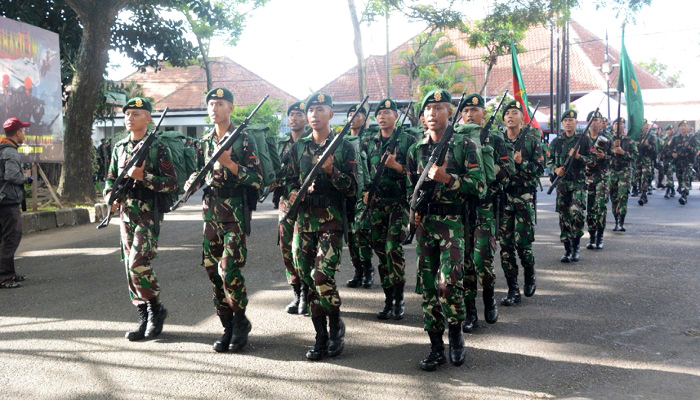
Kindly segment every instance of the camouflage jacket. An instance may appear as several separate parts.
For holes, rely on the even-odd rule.
[[[672,139],[670,145],[670,152],[677,154],[676,162],[688,163],[692,163],[698,150],[696,141],[693,135],[689,134],[684,137],[683,135],[679,134]]]
[[[291,191],[289,183],[291,175],[291,170],[290,166],[291,162],[291,151],[295,143],[290,131],[290,133],[283,137],[278,138],[277,144],[277,148],[280,159],[282,161],[281,169],[278,174],[279,184],[280,198],[282,210],[288,210],[288,195]],[[309,132],[305,132],[302,136],[302,138],[308,136]]]
[[[400,131],[395,151],[396,155],[396,161],[404,167],[404,171],[399,173],[392,169],[387,167],[384,171],[379,182],[375,199],[379,201],[383,199],[404,200],[406,191],[406,171],[407,157],[409,149],[416,141],[415,137]],[[383,139],[380,132],[369,138],[365,143],[364,149],[367,154],[367,159],[366,164],[369,171],[369,183],[365,190],[368,190],[375,178],[379,164],[392,138]]]
[[[667,160],[672,158],[670,147],[671,142],[673,137],[673,135],[670,136],[664,135],[659,138],[658,145],[658,158],[662,160]]]
[[[567,171],[566,176],[562,178],[562,182],[580,183],[584,183],[586,179],[585,168],[594,164],[594,155],[590,152],[592,145],[590,138],[586,135],[581,140],[579,151],[580,158],[574,158],[570,165],[570,171]],[[550,170],[553,172],[556,168],[563,167],[569,156],[570,150],[572,150],[581,136],[575,134],[570,137],[565,133],[552,140],[551,147],[551,156],[549,162]]]
[[[500,131],[492,129],[482,146],[491,146],[494,150],[494,159],[496,170],[496,181],[490,185],[489,194],[493,195],[507,187],[512,176],[516,175],[515,164],[513,159],[514,153],[513,147],[511,145],[507,144]]]
[[[613,148],[615,148],[615,143],[619,142],[619,145],[626,154],[621,155],[613,153],[611,160],[610,167],[611,171],[629,171],[630,164],[637,158],[637,146],[635,142],[625,135],[620,140],[613,135]]]
[[[543,156],[538,135],[528,133],[524,140],[524,144],[521,151],[522,160],[520,164],[514,162],[515,174],[512,175],[505,189],[512,188],[528,188],[534,190],[537,186],[537,181],[544,172]],[[505,134],[504,139],[506,145],[513,149],[518,137],[511,139]]]
[[[639,157],[642,158],[655,159],[659,149],[657,136],[651,133],[648,133],[645,139],[643,134],[642,138],[645,140],[641,140],[638,144]]]
[[[334,153],[333,172],[329,174],[322,170],[317,177],[302,203],[296,221],[298,229],[302,232],[339,231],[343,230],[343,217],[342,208],[346,201],[346,197],[356,197],[357,184],[356,177],[357,166],[356,155],[353,145],[343,140]],[[292,156],[290,160],[290,169],[289,182],[290,188],[293,192],[299,190],[308,174],[336,135],[332,131],[330,135],[321,145],[315,143],[312,134],[297,141],[292,149]],[[317,206],[313,204],[325,204],[325,206]]]
[[[593,161],[592,164],[586,166],[586,174],[589,178],[606,176],[612,155],[612,138],[605,132],[601,130],[595,140],[589,136],[590,148],[590,153]],[[597,156],[597,150],[601,150],[604,154],[604,158],[600,159]],[[603,137],[608,140],[606,143],[597,139],[601,137]]]

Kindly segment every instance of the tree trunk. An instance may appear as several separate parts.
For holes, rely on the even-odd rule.
[[[110,46],[111,30],[118,12],[127,4],[128,0],[99,1],[79,0],[66,0],[67,4],[77,13],[83,26],[83,33],[69,100],[67,105],[64,144],[64,152],[65,158],[59,190],[64,200],[70,203],[94,202],[96,193],[93,185],[92,130],[94,114],[104,77],[104,73],[108,60],[108,51]]]
[[[358,19],[354,0],[348,0],[348,4],[354,32],[354,49],[358,62],[357,66],[358,76],[359,99],[363,99],[366,95],[366,86],[363,49],[362,46],[362,40],[359,20]]]
[[[490,79],[490,76],[492,72],[492,70],[495,65],[497,58],[490,56],[489,58],[489,62],[487,66],[487,70],[484,82],[479,92],[480,96],[485,96],[485,91],[487,87],[487,85]]]

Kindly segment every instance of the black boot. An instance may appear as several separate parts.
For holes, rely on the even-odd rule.
[[[401,282],[394,286],[394,293],[393,298],[394,302],[393,309],[393,318],[396,320],[400,320],[404,318],[405,310],[404,293],[404,289],[405,283]]]
[[[368,289],[371,288],[374,282],[373,278],[374,274],[374,270],[370,260],[369,261],[365,263],[363,272],[364,276],[362,284],[363,287]]]
[[[450,324],[448,333],[449,339],[449,345],[450,361],[453,366],[460,366],[464,364],[466,353],[464,338],[462,328],[462,322],[455,324]]]
[[[622,232],[626,232],[626,230],[624,227],[625,215],[620,215],[619,220],[619,231]]]
[[[643,192],[638,200],[638,204],[639,206],[643,206],[647,201],[647,194]]]
[[[483,290],[482,296],[484,304],[484,317],[486,322],[490,324],[496,323],[499,315],[494,296],[494,287],[487,285]],[[518,295],[518,303],[519,301],[519,292]],[[516,285],[517,287],[517,280]]]
[[[137,306],[137,310],[139,314],[139,320],[138,325],[135,330],[127,332],[124,337],[130,341],[136,341],[144,339],[147,325],[148,321],[148,310],[146,304],[142,304]]]
[[[573,262],[578,262],[580,259],[580,238],[575,238],[577,239],[574,239],[571,245],[571,252],[570,261]]]
[[[604,248],[604,229],[599,229],[597,233],[596,244],[596,249],[600,250]]]
[[[288,304],[286,308],[286,312],[290,314],[296,314],[298,313],[301,293],[301,287],[299,284],[295,284],[297,285],[292,286],[294,294],[294,299]]]
[[[671,192],[670,197],[673,197],[671,198],[675,197],[676,193],[675,187],[674,185],[671,189]]]
[[[678,204],[685,205],[687,202],[687,198],[685,194],[681,194],[681,196],[678,201],[680,203]]]
[[[301,315],[308,315],[308,305],[307,301],[309,288],[306,284],[302,283],[301,286],[300,293],[299,302],[297,310],[297,313]]]
[[[524,268],[524,289],[523,294],[527,297],[531,297],[535,294],[536,288],[536,276],[534,266]]]
[[[353,288],[357,288],[358,287],[362,284],[363,272],[363,267],[364,266],[360,265],[359,266],[355,266],[355,270],[353,278],[347,281],[347,287]]]
[[[148,310],[148,321],[145,333],[145,337],[149,339],[155,338],[160,335],[163,329],[164,320],[167,318],[167,309],[156,299],[149,300],[147,308]]]
[[[570,241],[566,240],[563,242],[565,250],[565,254],[559,260],[563,263],[568,263],[571,261],[572,251],[572,245]]]
[[[306,352],[306,358],[309,360],[316,361],[321,359],[328,354],[328,340],[329,338],[327,328],[327,321],[325,315],[320,317],[312,317],[312,321],[315,329],[316,334],[315,338],[316,340],[314,346]]]
[[[664,196],[665,199],[669,199],[670,197],[670,193],[671,189],[667,187],[666,192]]]
[[[335,357],[341,354],[344,348],[345,325],[340,316],[340,310],[334,310],[329,316],[329,334],[328,357]]]
[[[439,365],[443,365],[446,361],[445,352],[444,353],[443,331],[438,332],[428,332],[431,343],[431,350],[428,356],[420,362],[420,368],[426,371],[435,371]]]
[[[385,304],[383,310],[377,314],[377,318],[381,320],[387,320],[393,318],[393,310],[394,290],[394,286],[387,288],[383,288],[385,296]]]
[[[633,186],[630,196],[633,197],[637,197],[639,195],[639,191],[637,186]]]
[[[232,333],[233,317],[233,313],[225,314],[218,316],[224,329],[224,332],[220,339],[216,341],[213,345],[213,350],[217,352],[227,352],[229,349],[233,332]]]
[[[505,306],[511,306],[517,304],[521,302],[521,297],[517,280],[517,276],[513,277],[506,277],[508,288],[508,292],[507,297],[501,300],[501,304]]]
[[[591,250],[595,249],[596,237],[596,231],[589,231],[589,243],[586,248],[590,250]]]
[[[613,231],[619,231],[619,226],[620,228],[619,221],[619,216],[615,215],[615,225],[613,229]]]
[[[472,333],[473,329],[477,327],[478,316],[475,299],[468,300],[468,298],[465,302],[466,317],[463,326],[463,332],[468,333]]]
[[[231,342],[229,347],[229,351],[233,352],[237,352],[244,348],[247,343],[249,334],[252,329],[252,325],[245,315],[245,312],[236,312],[233,317],[232,326],[233,330],[233,334]]]

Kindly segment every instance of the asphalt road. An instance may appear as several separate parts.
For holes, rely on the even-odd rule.
[[[340,287],[347,332],[345,352],[338,358],[316,363],[306,361],[303,354],[313,342],[313,328],[309,318],[285,314],[283,308],[291,298],[276,245],[276,211],[267,203],[255,215],[245,274],[250,299],[248,315],[254,325],[247,349],[241,354],[216,354],[210,348],[222,331],[211,302],[211,286],[200,263],[201,223],[196,198],[180,211],[166,217],[155,268],[163,289],[162,300],[170,312],[164,332],[158,340],[130,343],[122,335],[135,325],[136,313],[128,298],[123,268],[119,261],[117,225],[98,231],[91,225],[26,235],[19,250],[18,271],[30,277],[21,289],[0,291],[0,398],[105,399],[198,398],[494,398],[700,399],[700,264],[697,257],[700,241],[700,191],[696,185],[685,208],[655,192],[648,205],[640,208],[632,197],[625,235],[607,231],[605,251],[582,250],[582,262],[562,265],[554,198],[541,192],[535,250],[538,275],[538,293],[514,308],[499,307],[500,321],[465,336],[468,347],[467,363],[459,369],[446,364],[434,373],[421,372],[417,362],[429,352],[429,341],[422,329],[419,297],[415,294],[415,246],[407,247],[407,316],[403,321],[379,322],[374,315],[382,306],[383,293],[377,285],[369,290]],[[346,250],[338,280],[344,283],[353,273]],[[497,298],[504,297],[506,287],[501,268],[497,268]]]

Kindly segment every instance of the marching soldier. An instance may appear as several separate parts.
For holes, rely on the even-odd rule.
[[[671,155],[674,163],[679,184],[678,191],[681,196],[678,201],[682,205],[686,205],[689,192],[689,186],[692,182],[692,167],[697,150],[695,141],[691,133],[690,127],[687,121],[684,120],[679,123],[679,134],[672,139],[670,146]]]
[[[250,228],[250,211],[247,205],[258,200],[257,191],[261,187],[263,172],[254,140],[244,133],[219,157],[215,166],[208,174],[205,181],[207,186],[204,191],[202,216],[204,221],[203,238],[202,265],[214,286],[213,291],[214,306],[225,333],[212,345],[216,352],[239,351],[246,345],[252,326],[245,314],[248,301],[244,278],[242,272],[247,257],[246,238]],[[224,137],[236,130],[230,116],[234,108],[232,92],[224,88],[216,88],[208,92],[205,99],[209,116],[214,126],[202,139],[202,150],[206,164],[210,161]],[[199,171],[195,171],[185,186],[186,191]]]
[[[565,253],[561,258],[560,262],[577,262],[580,258],[580,239],[583,235],[585,202],[586,201],[585,168],[594,162],[590,151],[591,147],[590,139],[586,136],[580,139],[580,145],[576,152],[574,148],[579,139],[576,134],[577,112],[573,110],[567,110],[563,115],[562,122],[565,133],[554,139],[551,146],[550,168],[555,175],[562,177],[557,189],[556,209],[559,214],[559,223],[561,231],[560,240],[564,243]],[[567,172],[565,168],[565,162],[570,157],[574,157]]]
[[[289,135],[278,140],[278,148],[280,159],[284,161],[278,186],[274,190],[273,201],[278,199],[279,219],[279,234],[278,239],[288,284],[293,288],[294,298],[285,309],[288,314],[305,314],[307,307],[307,298],[308,288],[299,276],[294,265],[292,247],[294,232],[294,222],[283,218],[289,208],[289,197],[290,190],[288,180],[288,176],[291,170],[288,166],[292,147],[298,140],[305,136],[305,130],[308,123],[306,115],[306,105],[302,102],[295,102],[289,106],[287,111],[288,123],[291,130]]]
[[[431,343],[431,353],[420,362],[420,367],[427,371],[433,371],[446,362],[443,339],[446,322],[448,326],[450,362],[456,366],[463,365],[466,353],[462,325],[465,318],[464,303],[463,271],[465,238],[463,215],[465,202],[476,201],[485,195],[486,187],[481,165],[479,146],[465,135],[455,135],[448,145],[448,151],[443,165],[433,165],[427,177],[436,183],[434,195],[429,199],[426,210],[422,210],[415,216],[418,262],[423,303],[424,328],[428,333]],[[450,94],[444,90],[433,90],[424,97],[421,105],[427,126],[426,136],[410,148],[407,163],[408,191],[417,184],[419,177],[433,150],[437,145],[448,127],[452,109]]]
[[[365,206],[370,207],[369,214],[370,238],[371,246],[379,260],[378,269],[385,298],[384,308],[377,314],[378,318],[384,320],[392,318],[398,321],[404,317],[405,307],[404,298],[405,276],[405,261],[402,243],[406,238],[408,222],[408,204],[406,200],[406,164],[408,148],[416,142],[415,137],[409,135],[400,130],[396,147],[392,155],[389,155],[385,163],[386,167],[381,177],[371,204]],[[368,138],[366,143],[367,163],[370,183],[376,178],[377,168],[395,133],[398,117],[398,106],[391,98],[380,101],[375,110],[375,117],[381,132]],[[363,201],[367,203],[369,194],[365,191]]]
[[[141,166],[133,166],[126,174],[136,182],[133,189],[128,192],[123,203],[113,203],[111,212],[120,211],[121,257],[126,269],[130,297],[139,314],[139,324],[135,330],[126,333],[125,337],[130,341],[155,338],[162,332],[164,320],[167,316],[167,309],[159,302],[160,286],[152,267],[152,262],[156,255],[159,235],[159,226],[164,216],[157,206],[157,197],[159,193],[172,193],[178,189],[176,173],[172,163],[172,156],[169,148],[156,142],[150,150],[149,155]],[[125,117],[125,127],[130,134],[115,145],[106,178],[104,196],[107,200],[112,192],[113,184],[146,136],[151,117],[152,107],[149,101],[143,98],[132,98],[122,107]]]
[[[589,135],[591,143],[590,152],[593,157],[593,163],[586,167],[587,199],[587,214],[586,218],[590,239],[587,249],[603,249],[604,245],[604,232],[606,224],[607,206],[609,186],[608,165],[611,157],[612,141],[601,129],[602,116],[599,112],[593,111],[587,116],[587,121],[593,120],[590,126]]]
[[[640,197],[638,202],[641,207],[649,201],[647,196],[651,189],[649,186],[650,181],[653,176],[654,164],[657,154],[657,143],[656,136],[650,132],[650,126],[645,118],[642,130],[642,135],[638,147],[639,154],[638,161],[636,166],[637,170],[637,184],[640,190]]]
[[[514,148],[519,139],[522,143],[522,147],[513,155],[515,171],[504,190],[505,196],[499,234],[501,264],[507,281],[508,289],[507,297],[501,300],[501,304],[505,306],[511,306],[522,302],[518,282],[518,271],[517,258],[519,257],[523,268],[524,276],[524,293],[527,298],[533,296],[536,290],[535,261],[532,245],[535,239],[535,218],[534,193],[537,189],[537,181],[544,171],[543,156],[540,144],[539,134],[533,134],[529,132],[521,132],[523,125],[523,113],[521,104],[516,101],[512,101],[505,106],[503,113],[503,118],[506,129],[505,141],[506,145]]]
[[[615,226],[612,231],[625,232],[624,223],[627,210],[627,205],[630,192],[631,166],[637,155],[637,148],[636,143],[629,138],[625,129],[625,119],[621,117],[617,119],[613,122],[613,145],[611,162],[610,167],[610,195],[612,206],[612,211],[615,218]]]
[[[306,358],[313,361],[322,359],[326,356],[335,357],[343,351],[344,346],[345,326],[340,317],[341,300],[336,285],[335,275],[339,268],[341,259],[345,213],[343,209],[347,197],[355,197],[357,188],[356,175],[357,164],[354,146],[344,140],[336,151],[324,164],[312,187],[303,199],[296,220],[293,248],[294,259],[300,277],[309,287],[308,302],[316,336],[315,344],[306,354]],[[290,183],[290,202],[294,203],[299,189],[317,161],[335,137],[330,125],[333,114],[331,96],[316,92],[307,101],[307,117],[312,129],[312,134],[299,140],[292,149]]]
[[[663,134],[659,139],[659,145],[660,149],[659,154],[659,159],[661,167],[657,184],[660,188],[666,187],[665,198],[675,197],[675,189],[673,175],[673,159],[671,155],[670,148],[671,141],[674,135],[673,126],[669,124],[665,129]]]

